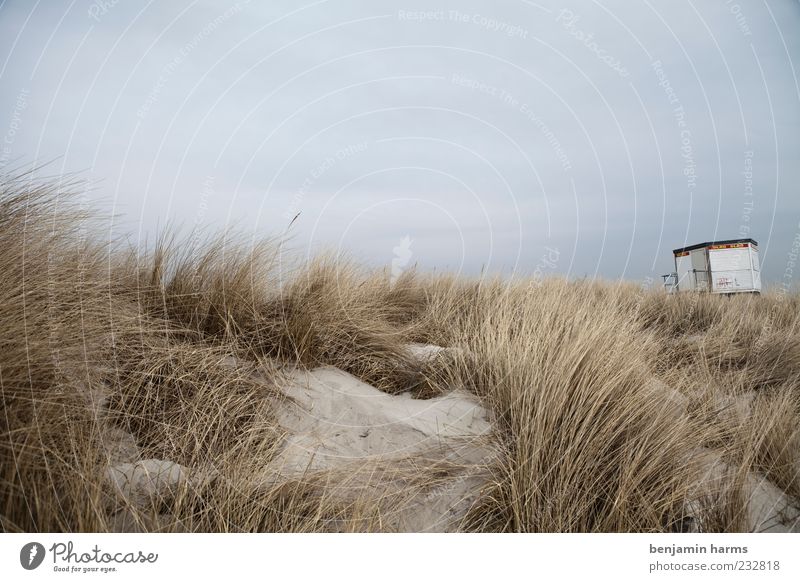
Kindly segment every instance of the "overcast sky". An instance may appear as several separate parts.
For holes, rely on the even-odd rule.
[[[795,0],[676,0],[387,2],[383,1],[251,2],[5,1],[0,4],[0,168],[53,161],[45,173],[77,172],[94,184],[83,201],[117,214],[112,234],[145,241],[166,224],[207,231],[232,226],[259,237],[284,233],[293,216],[291,247],[302,253],[331,249],[374,266],[415,264],[424,269],[622,278],[643,282],[672,270],[672,248],[707,240],[752,237],[760,243],[765,282],[782,279],[794,238],[800,234],[800,4]]]

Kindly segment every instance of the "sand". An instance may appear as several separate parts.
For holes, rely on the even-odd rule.
[[[458,389],[434,399],[419,400],[407,395],[389,395],[336,368],[323,367],[308,371],[297,370],[291,373],[282,389],[290,398],[279,410],[279,422],[290,434],[283,449],[276,459],[266,467],[265,476],[269,481],[284,478],[295,478],[325,471],[346,476],[346,486],[340,487],[336,493],[344,498],[366,492],[392,500],[393,506],[384,518],[386,528],[398,531],[448,531],[457,527],[488,481],[488,468],[496,454],[491,444],[491,427],[487,412],[472,395]],[[438,468],[436,480],[418,482],[419,466]]]
[[[417,399],[408,394],[390,395],[333,366],[310,369],[292,368],[280,375],[278,387],[286,398],[265,400],[264,405],[274,412],[287,435],[274,457],[264,465],[258,486],[272,487],[289,482],[322,482],[328,499],[350,502],[363,498],[382,500],[380,529],[387,531],[455,531],[461,528],[468,513],[490,483],[490,469],[498,459],[498,446],[493,434],[490,414],[473,395],[457,387],[435,399]],[[141,459],[133,436],[117,428],[108,428],[101,437],[108,458],[109,508],[116,531],[158,530],[160,522],[170,523],[169,504],[185,487],[197,487],[215,478],[208,469],[183,467],[168,460]],[[750,502],[743,522],[749,531],[800,531],[799,503],[759,474],[751,473],[744,478],[744,493]],[[725,463],[720,452],[699,447],[694,455],[704,468],[693,495],[686,503],[688,529],[702,529],[698,500],[719,487],[732,468]],[[687,413],[687,398],[661,382],[654,381],[647,387],[662,394],[666,390],[677,421]],[[453,349],[411,343],[408,351],[421,361],[442,356]],[[749,397],[721,404],[721,409],[737,418],[749,414]],[[131,510],[162,509],[163,513]],[[236,359],[223,364],[237,367]]]
[[[747,501],[747,513],[741,516],[746,531],[775,533],[788,532],[800,532],[800,508],[797,501],[770,482],[766,477],[754,472],[750,472],[742,477],[742,494]],[[719,451],[699,447],[695,453],[695,460],[699,461],[702,469],[701,477],[695,488],[696,499],[700,499],[709,492],[721,489],[734,473],[735,469],[724,461]],[[688,513],[694,522],[693,532],[703,526],[699,514],[699,504],[695,499],[687,504]]]

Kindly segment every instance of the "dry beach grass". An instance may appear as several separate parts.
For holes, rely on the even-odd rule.
[[[795,528],[800,490],[800,295],[768,293],[760,297],[670,296],[630,284],[559,280],[474,280],[406,273],[391,285],[386,275],[325,257],[279,277],[275,240],[251,246],[231,237],[185,242],[164,239],[147,252],[97,242],[98,225],[55,186],[17,175],[0,184],[0,372],[0,525],[4,531],[565,531],[740,531]],[[308,450],[310,432],[321,449]]]

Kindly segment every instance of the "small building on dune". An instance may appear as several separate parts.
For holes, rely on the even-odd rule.
[[[738,239],[706,242],[680,248],[673,250],[675,269],[673,273],[664,276],[666,289],[671,292],[697,291],[722,294],[743,293],[761,293],[760,265],[757,241],[751,238]]]

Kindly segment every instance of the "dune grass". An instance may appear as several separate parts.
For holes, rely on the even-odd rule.
[[[123,514],[145,531],[383,531],[382,515],[440,476],[442,469],[419,463],[396,469],[395,481],[406,484],[388,499],[360,480],[358,495],[335,495],[336,490],[350,487],[347,474],[321,473],[299,480],[264,479],[263,469],[286,437],[274,417],[284,367],[334,365],[387,392],[432,397],[459,386],[473,392],[491,412],[497,454],[490,462],[491,478],[461,528],[470,531],[681,531],[686,528],[688,499],[702,507],[693,517],[704,531],[746,530],[743,479],[750,473],[762,475],[789,495],[800,497],[800,301],[798,294],[750,296],[668,295],[623,283],[471,279],[406,273],[392,285],[386,273],[365,271],[350,263],[322,257],[287,274],[278,269],[278,243],[270,240],[254,245],[226,235],[208,241],[163,239],[147,251],[101,241],[98,224],[55,186],[22,176],[3,179],[0,189],[0,389],[3,411],[0,420],[0,526],[5,531],[104,531],[113,529],[121,513],[111,514],[104,474],[114,457],[108,435],[115,430],[130,434],[141,458],[165,458],[216,477],[182,491],[171,507]],[[696,451],[715,450],[730,468],[710,489],[696,491],[705,470]],[[447,356],[421,365],[405,348],[410,341],[460,348]]]

